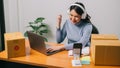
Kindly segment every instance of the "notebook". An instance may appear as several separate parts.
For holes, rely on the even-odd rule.
[[[30,45],[31,48],[43,54],[48,56],[54,54],[58,52],[60,52],[60,50],[55,51],[51,52],[46,52],[47,48],[51,47],[49,46],[51,45],[46,45],[43,37],[32,32],[28,31],[27,32],[28,38]]]

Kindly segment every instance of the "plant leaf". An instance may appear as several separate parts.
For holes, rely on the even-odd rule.
[[[36,26],[30,25],[31,28],[35,31],[37,31],[39,28]]]
[[[44,33],[48,33],[48,30],[42,30],[39,32]]]
[[[44,41],[48,42],[48,39],[44,37]]]
[[[26,33],[25,31],[24,36],[27,37],[27,32]]]
[[[33,22],[29,22],[30,25],[35,23]]]
[[[43,17],[38,17],[35,21],[35,23],[40,23],[38,22],[42,23],[45,18]]]

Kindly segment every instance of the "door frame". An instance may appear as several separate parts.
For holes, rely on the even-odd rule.
[[[3,0],[0,0],[0,37],[1,35],[0,42],[0,51],[4,50],[5,46],[4,48],[4,37],[5,29],[5,25],[4,12],[4,5]]]

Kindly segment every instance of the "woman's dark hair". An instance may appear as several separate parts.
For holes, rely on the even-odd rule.
[[[71,5],[73,6],[70,6],[70,11],[73,9],[77,12],[75,13],[79,13],[77,14],[82,15],[84,12],[81,8],[75,5]],[[91,23],[90,19],[91,17],[87,14],[85,19],[81,19],[84,21]],[[81,5],[85,10],[85,5],[84,7],[83,3],[79,2],[75,2],[75,4]]]

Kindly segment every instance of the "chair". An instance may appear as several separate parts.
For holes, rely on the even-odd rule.
[[[93,23],[92,26],[92,33],[90,34],[99,34],[99,32],[97,28]]]
[[[97,28],[93,23],[92,26],[92,30],[91,34],[99,34],[99,32]],[[90,40],[91,43],[91,36],[89,40]]]

